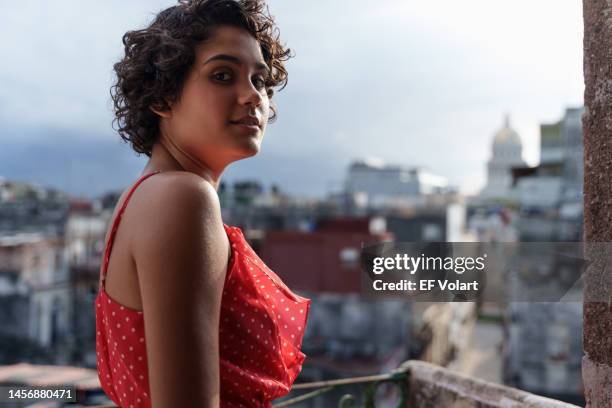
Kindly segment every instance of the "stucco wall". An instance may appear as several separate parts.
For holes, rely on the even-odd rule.
[[[584,146],[584,221],[585,241],[594,242],[612,242],[612,68],[612,0],[583,0],[584,36],[585,112],[583,116]],[[612,407],[612,304],[600,302],[585,302],[583,339],[585,355],[583,362],[583,376],[587,406],[592,407]],[[588,299],[589,291],[602,289],[602,282],[610,282],[610,269],[598,268],[600,273],[587,275],[585,291]]]

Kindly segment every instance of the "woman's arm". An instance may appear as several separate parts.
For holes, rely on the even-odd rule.
[[[149,183],[146,194],[140,196],[149,200],[138,217],[141,230],[133,234],[132,249],[136,264],[144,313],[149,378],[152,403],[153,408],[178,407],[219,407],[219,354],[218,349],[220,304],[228,260],[229,246],[222,222],[218,197],[212,186],[198,176],[187,173],[158,175],[154,183]]]

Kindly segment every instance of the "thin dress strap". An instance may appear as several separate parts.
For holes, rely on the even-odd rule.
[[[161,169],[143,176],[139,179],[137,181],[130,190],[124,201],[120,210],[114,220],[109,238],[105,248],[100,284],[104,285],[106,279],[106,275],[111,252],[117,230],[123,214],[128,203],[131,197],[135,190],[142,182],[148,178],[153,175],[161,172]]]

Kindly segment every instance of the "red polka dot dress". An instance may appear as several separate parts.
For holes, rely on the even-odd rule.
[[[302,366],[305,356],[300,349],[311,300],[293,294],[283,283],[278,276],[267,267],[249,246],[239,228],[224,226],[231,245],[231,256],[225,280],[221,304],[219,336],[220,362],[221,408],[246,407],[271,407],[271,401],[288,393]],[[123,306],[108,296],[104,286],[106,271],[115,235],[125,208],[133,192],[140,183],[157,172],[142,176],[131,189],[114,222],[104,254],[99,292],[95,302],[96,316],[96,344],[98,375],[103,389],[116,404],[122,407],[151,407],[147,368],[146,341],[145,337],[143,312]]]

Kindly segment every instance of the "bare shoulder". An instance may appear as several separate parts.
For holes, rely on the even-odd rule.
[[[140,194],[135,198],[134,212],[135,226],[130,243],[142,292],[143,281],[151,284],[160,283],[172,276],[174,283],[180,286],[182,280],[188,281],[192,273],[217,275],[224,274],[229,254],[229,243],[223,225],[217,193],[210,183],[198,176],[187,172],[165,172],[152,177],[142,184]]]
[[[214,211],[219,210],[220,217],[219,202],[217,193],[210,183],[202,178],[192,173],[186,172],[173,171],[169,172],[164,172],[151,177],[144,183],[140,186],[143,209],[149,207],[153,210],[158,211],[177,211],[176,205],[180,206],[187,205],[200,205],[202,210]],[[169,202],[175,205],[168,206]]]
[[[169,172],[159,174],[147,180],[138,198],[139,202],[135,207],[138,231],[133,234],[132,249],[136,266],[143,307],[152,398],[158,406],[173,406],[178,401],[184,401],[187,395],[197,401],[207,401],[218,397],[219,382],[218,373],[218,330],[220,306],[229,253],[229,243],[222,223],[219,202],[216,192],[210,184],[196,175],[187,173]]]
[[[218,238],[223,242],[225,236],[218,196],[211,184],[197,175],[187,172],[174,171],[161,173],[151,177],[139,187],[140,191],[138,196],[133,198],[135,211],[136,227],[132,236],[132,250],[135,256],[144,251],[149,252],[145,246],[155,244],[151,241],[167,241],[163,237],[178,239],[182,235],[191,235],[204,232],[211,239]]]

